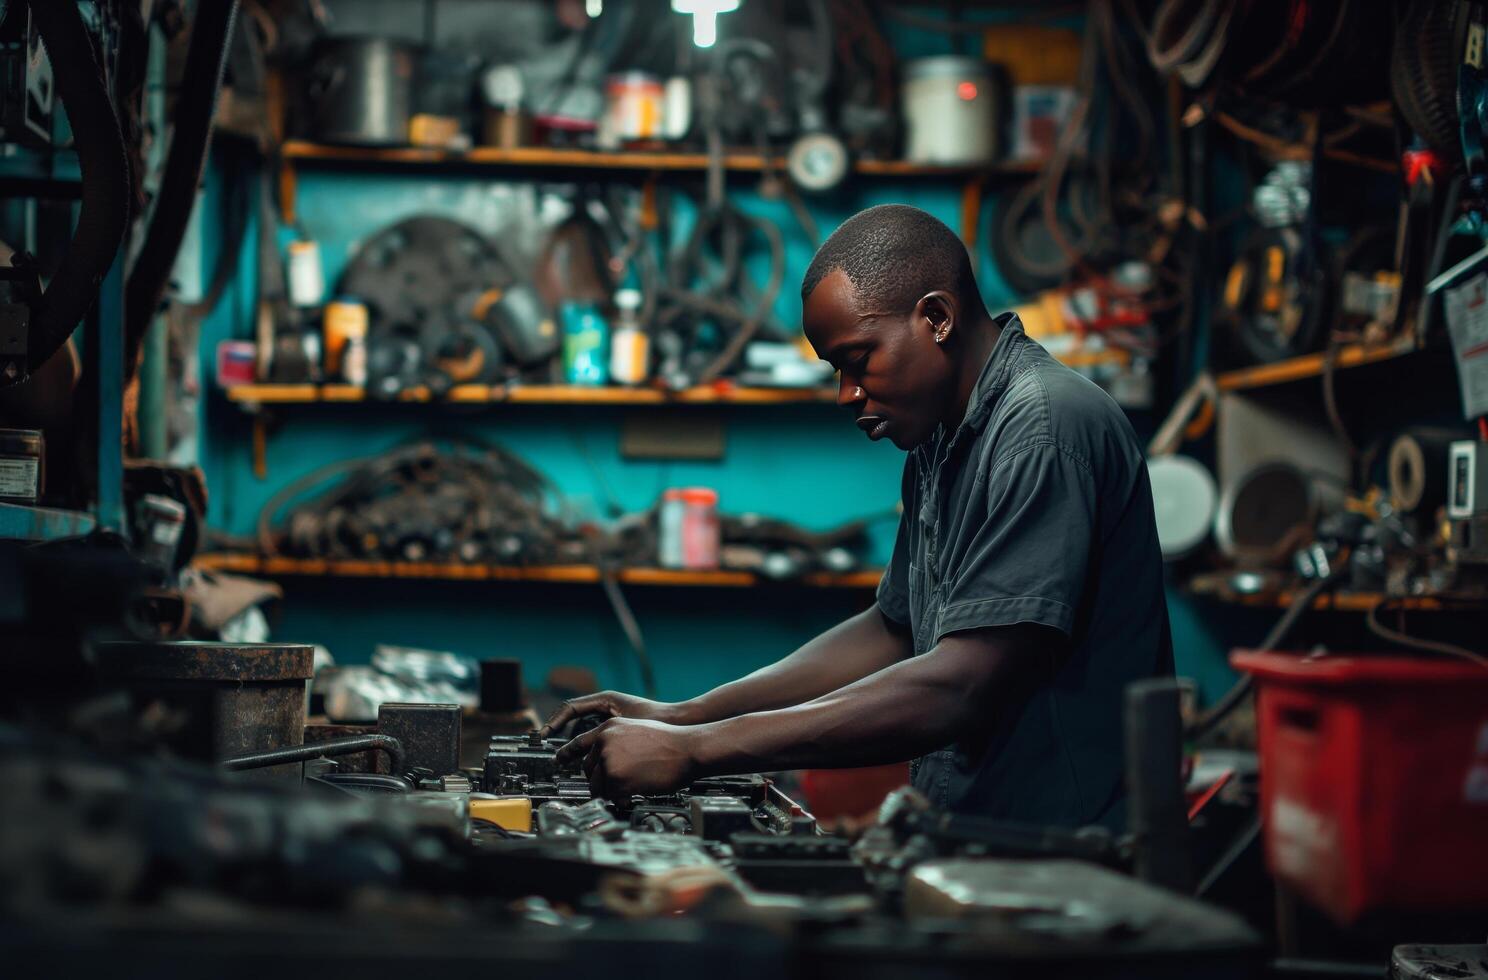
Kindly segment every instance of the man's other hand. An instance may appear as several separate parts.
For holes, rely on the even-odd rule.
[[[680,705],[655,701],[614,691],[605,691],[568,700],[542,726],[541,733],[544,737],[571,721],[581,717],[595,715],[607,718],[622,718],[659,721],[671,724],[681,724]]]
[[[614,800],[625,800],[632,796],[668,793],[692,783],[697,771],[697,763],[691,747],[695,730],[656,721],[616,717],[575,738],[558,750],[556,759],[562,766],[581,761],[594,795]]]

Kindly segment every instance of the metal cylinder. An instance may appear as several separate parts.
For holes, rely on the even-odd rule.
[[[368,37],[344,37],[326,40],[318,49],[310,77],[309,88],[312,105],[313,131],[307,135],[321,142],[363,145],[407,145],[415,65],[414,53],[409,46],[388,38]]]
[[[313,647],[299,644],[247,644],[208,642],[113,642],[97,646],[97,664],[100,675],[127,688],[141,712],[171,719],[170,724],[158,726],[158,735],[168,748],[184,757],[213,762],[303,744],[306,682],[313,675]],[[288,764],[258,771],[276,776],[298,778],[300,765]]]

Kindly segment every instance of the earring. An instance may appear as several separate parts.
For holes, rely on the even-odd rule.
[[[866,393],[864,389],[860,387],[855,387],[852,391],[852,397],[855,401],[867,399]]]

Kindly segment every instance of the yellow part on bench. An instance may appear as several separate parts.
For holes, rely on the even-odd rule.
[[[472,794],[469,803],[469,815],[472,820],[479,819],[494,823],[506,830],[527,833],[532,831],[532,806],[531,799],[525,796],[513,797],[495,797],[482,794]]]

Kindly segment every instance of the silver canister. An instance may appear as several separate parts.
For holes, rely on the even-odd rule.
[[[306,135],[321,142],[375,146],[407,144],[415,70],[415,55],[409,45],[383,37],[340,37],[326,40],[318,47],[310,74],[308,89],[312,103],[313,131]]]

